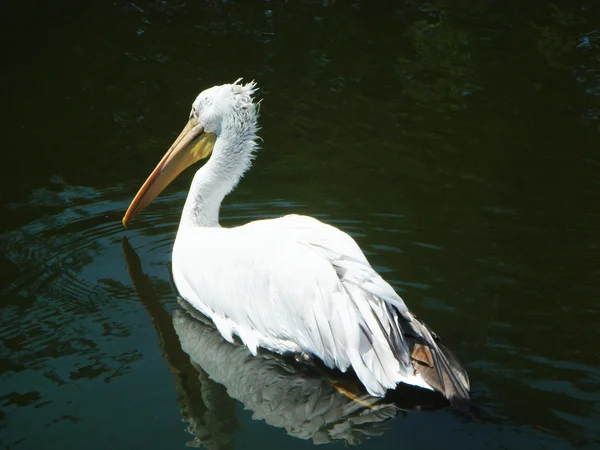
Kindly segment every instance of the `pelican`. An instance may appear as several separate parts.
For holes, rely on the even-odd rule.
[[[219,210],[224,197],[233,190],[249,167],[257,149],[257,103],[252,99],[257,87],[254,82],[243,84],[239,81],[210,88],[200,93],[193,103],[187,124],[133,199],[122,221],[125,227],[183,170],[202,159],[209,158],[194,176],[182,213],[172,255],[172,274],[178,293],[196,309],[211,319],[224,339],[232,343],[237,336],[254,356],[260,347],[281,354],[293,354],[303,360],[318,359],[327,366],[345,372],[351,368],[369,393],[379,398],[401,383],[438,391],[455,406],[468,404],[470,387],[466,371],[435,334],[409,310],[398,294],[371,266],[355,241],[341,230],[308,216],[290,215],[279,218],[254,221],[239,227],[223,228],[219,226]]]

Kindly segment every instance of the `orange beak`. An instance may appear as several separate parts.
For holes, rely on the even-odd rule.
[[[212,133],[207,133],[194,117],[190,119],[183,130],[142,186],[134,198],[122,220],[123,225],[127,226],[130,221],[145,208],[185,169],[196,162],[207,157],[211,154],[217,137]]]

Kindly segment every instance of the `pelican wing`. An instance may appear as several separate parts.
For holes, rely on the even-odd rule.
[[[222,335],[231,343],[236,334],[255,355],[259,346],[281,353],[302,352],[317,356],[328,366],[346,371],[351,365],[371,395],[381,396],[400,382],[431,388],[417,375],[411,363],[409,349],[402,334],[398,314],[408,314],[406,306],[397,294],[371,267],[353,239],[337,229],[305,216],[287,216],[282,218],[254,222],[234,229],[179,230],[173,256],[173,271],[176,284],[182,296],[203,313],[212,318]]]

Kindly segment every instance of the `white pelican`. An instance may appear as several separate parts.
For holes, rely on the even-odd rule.
[[[346,371],[351,367],[371,395],[381,397],[400,382],[439,391],[455,405],[468,405],[469,381],[466,372],[434,333],[415,317],[390,285],[377,274],[353,239],[338,229],[307,216],[291,215],[275,219],[254,221],[236,228],[222,228],[219,224],[219,211],[222,200],[236,185],[249,166],[257,148],[257,109],[252,97],[256,86],[254,82],[243,85],[238,82],[213,87],[202,92],[195,100],[186,126],[135,196],[123,219],[125,226],[141,211],[183,170],[199,160],[210,157],[194,176],[183,210],[173,250],[172,267],[174,281],[181,296],[202,313],[212,319],[222,336],[231,343],[236,335],[254,355],[259,347],[282,354],[293,353],[304,358],[318,357],[327,367]]]

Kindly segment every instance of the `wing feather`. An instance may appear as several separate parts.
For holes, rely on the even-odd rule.
[[[187,230],[182,229],[178,234],[173,253],[173,271],[175,282],[182,296],[203,313],[212,318],[221,334],[230,341],[237,335],[254,355],[260,346],[279,353],[304,352],[317,356],[328,366],[345,371],[351,366],[371,395],[383,396],[387,390],[402,382],[432,389],[422,378],[411,361],[411,344],[402,330],[407,328],[419,335],[419,327],[408,327],[414,317],[392,287],[375,272],[354,240],[336,228],[309,217],[293,215],[275,219],[257,221],[232,229],[210,228]]]

